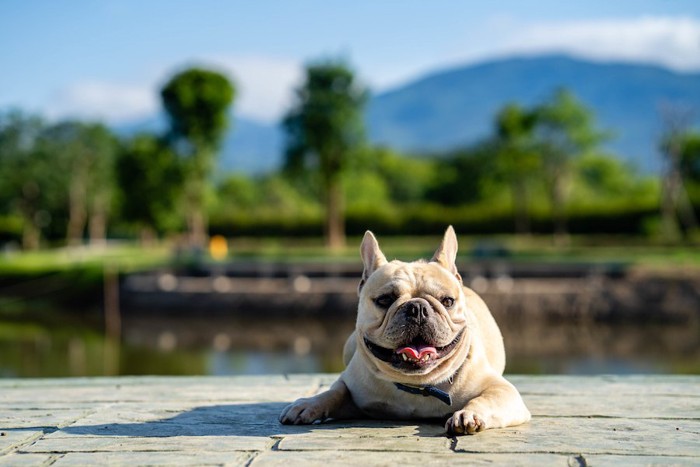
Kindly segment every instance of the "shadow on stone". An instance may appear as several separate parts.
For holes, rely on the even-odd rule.
[[[421,437],[436,437],[440,438],[449,437],[446,432],[444,427],[447,419],[427,419],[421,421],[417,428],[417,435]]]
[[[191,436],[263,436],[267,437],[290,432],[290,428],[280,424],[278,420],[278,416],[286,404],[275,402],[262,403],[216,405],[197,407],[170,417],[150,421],[126,423],[110,423],[90,425],[73,425],[60,429],[61,432],[74,435],[104,436],[156,437]],[[301,431],[306,427],[290,427],[295,431]]]
[[[126,423],[110,423],[90,425],[73,425],[62,428],[58,432],[73,435],[98,436],[152,437],[198,436],[239,436],[270,437],[324,431],[335,431],[347,428],[374,428],[379,429],[399,426],[405,423],[415,426],[415,422],[394,422],[375,420],[333,420],[318,424],[306,425],[281,425],[277,418],[287,403],[270,402],[260,403],[217,405],[199,407],[177,414],[172,417],[149,421]],[[445,436],[440,420],[433,423],[419,425],[417,435],[422,436]]]

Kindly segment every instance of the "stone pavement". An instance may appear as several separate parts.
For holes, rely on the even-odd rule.
[[[509,378],[520,390],[534,417],[527,425],[456,438],[446,437],[440,423],[375,421],[346,421],[307,426],[282,426],[276,421],[279,413],[288,401],[318,392],[334,380],[334,375],[296,375],[292,376],[228,377],[142,377],[0,380],[0,465],[236,465],[444,465],[448,463],[528,465],[610,465],[669,464],[700,465],[700,376],[605,376],[583,377],[551,376],[514,376]]]

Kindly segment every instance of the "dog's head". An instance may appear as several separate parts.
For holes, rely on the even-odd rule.
[[[467,356],[470,339],[470,318],[462,286],[462,281],[455,265],[457,250],[457,240],[453,229],[449,226],[441,244],[430,261],[419,261],[408,263],[395,260],[388,263],[371,231],[366,233],[361,246],[361,254],[364,266],[363,276],[359,288],[359,303],[356,329],[358,341],[358,349],[373,371],[388,380],[410,384],[433,384],[446,380],[457,371]]]

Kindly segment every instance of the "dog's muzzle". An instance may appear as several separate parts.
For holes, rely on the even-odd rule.
[[[374,343],[365,336],[364,343],[367,348],[374,357],[380,360],[390,364],[395,368],[404,371],[410,372],[420,370],[432,365],[451,353],[461,340],[465,330],[463,328],[452,341],[445,346],[439,347],[434,346],[424,341],[419,337],[403,344],[394,349],[385,348]]]

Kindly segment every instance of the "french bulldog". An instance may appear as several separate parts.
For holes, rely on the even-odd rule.
[[[396,260],[388,262],[372,233],[367,230],[360,248],[364,269],[359,286],[359,305],[355,331],[346,342],[344,350],[345,370],[328,390],[312,397],[299,399],[286,407],[278,418],[282,424],[310,424],[332,419],[446,419],[445,428],[449,435],[475,434],[488,428],[499,428],[516,425],[529,421],[531,416],[516,388],[504,378],[505,352],[501,333],[487,306],[475,292],[464,286],[455,264],[458,244],[454,229],[450,226],[446,231],[441,244],[430,261],[403,262]]]

